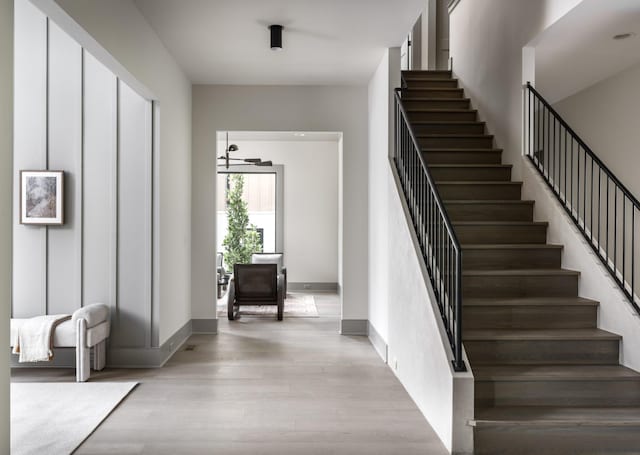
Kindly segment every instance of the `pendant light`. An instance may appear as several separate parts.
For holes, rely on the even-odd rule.
[[[276,51],[282,51],[282,37],[283,25],[269,25],[270,33],[270,40],[271,50]]]
[[[239,147],[235,144],[229,144],[228,132],[226,132],[226,141],[225,154],[217,158],[219,162],[222,161],[222,164],[218,164],[219,166],[223,166],[227,169],[231,166],[251,165],[260,166],[272,166],[272,161],[263,161],[259,158],[234,158],[230,157],[230,153],[238,151]],[[230,161],[240,161],[243,163],[230,163]]]

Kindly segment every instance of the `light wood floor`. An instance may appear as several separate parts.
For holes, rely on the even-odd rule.
[[[231,323],[221,318],[218,335],[193,335],[187,343],[196,347],[193,351],[179,350],[164,368],[149,370],[108,370],[92,375],[92,381],[137,380],[141,383],[80,448],[76,454],[298,454],[396,454],[401,455],[422,454],[435,455],[448,453],[399,382],[378,356],[366,338],[341,336],[337,332],[339,307],[335,294],[315,294],[321,318],[289,318],[281,322],[270,319],[245,317]],[[14,381],[74,381],[73,371],[64,369],[14,369],[12,376]]]

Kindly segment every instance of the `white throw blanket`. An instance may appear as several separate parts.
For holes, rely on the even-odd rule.
[[[19,354],[19,362],[30,362],[49,361],[53,356],[53,333],[57,325],[71,318],[71,315],[47,315],[27,319],[19,329],[15,335],[17,339],[12,340],[14,354]]]

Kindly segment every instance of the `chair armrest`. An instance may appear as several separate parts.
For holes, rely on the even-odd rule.
[[[285,285],[286,281],[286,276],[282,274],[279,274],[277,278],[277,297],[278,301],[283,300],[284,300]]]
[[[79,309],[72,314],[72,320],[75,326],[77,320],[82,319],[86,320],[86,327],[89,328],[96,326],[101,323],[110,320],[110,311],[109,306],[103,303],[93,303]]]

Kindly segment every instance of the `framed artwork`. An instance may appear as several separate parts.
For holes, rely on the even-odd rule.
[[[62,225],[64,222],[64,171],[29,171],[25,170],[20,172],[20,224],[47,225]]]

